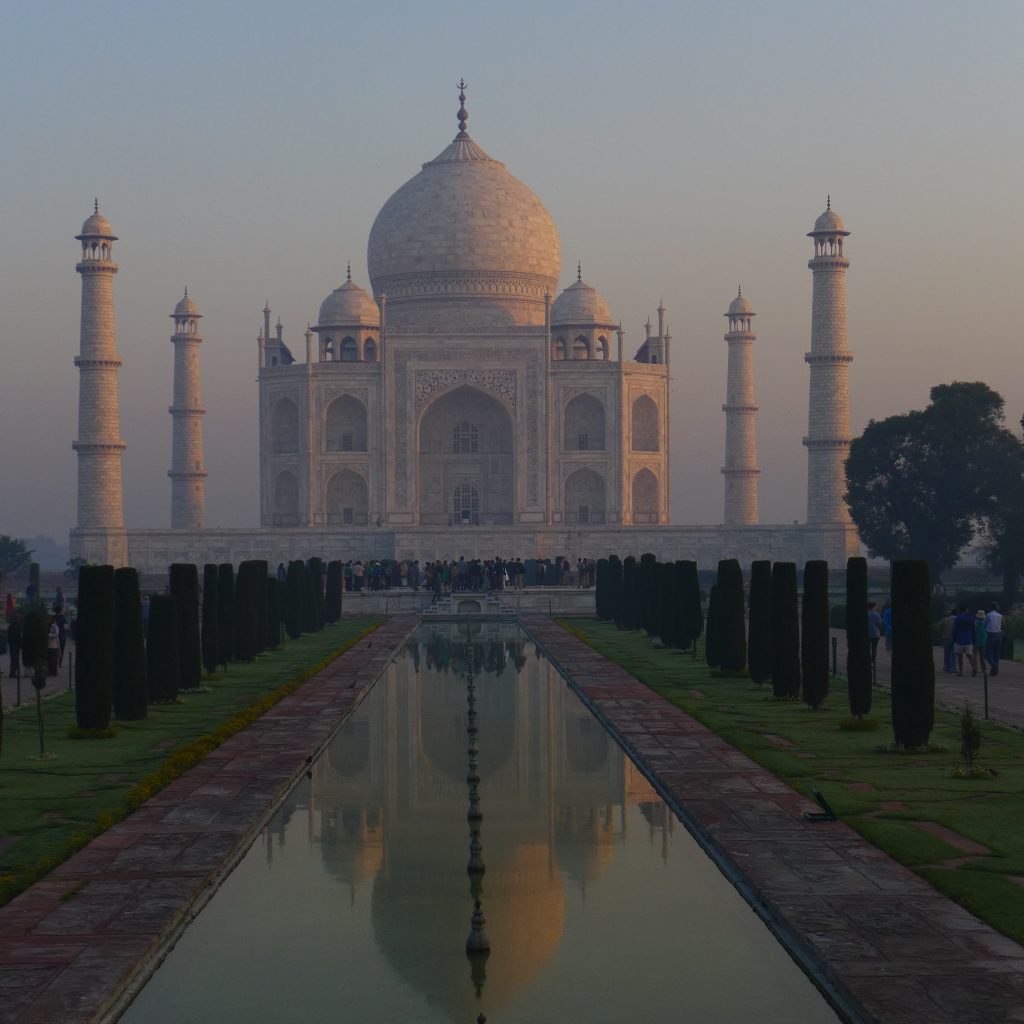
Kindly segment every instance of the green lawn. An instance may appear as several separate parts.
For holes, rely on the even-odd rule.
[[[284,695],[281,690],[307,677],[382,620],[349,618],[262,655],[252,664],[233,664],[221,678],[204,682],[205,691],[185,696],[182,703],[150,707],[147,720],[115,723],[118,735],[109,739],[69,739],[68,729],[75,724],[74,694],[66,693],[43,702],[47,759],[39,761],[35,703],[5,713],[3,753],[0,757],[0,906],[4,903],[151,794]]]
[[[841,818],[865,837],[996,928],[1020,942],[1024,942],[1024,735],[981,722],[983,743],[978,762],[999,774],[969,781],[952,777],[952,769],[960,759],[960,717],[938,711],[931,743],[946,750],[925,754],[894,754],[879,750],[892,742],[889,696],[876,689],[872,713],[882,723],[876,732],[844,732],[838,726],[849,713],[844,680],[834,679],[825,708],[813,712],[805,704],[770,700],[770,687],[757,688],[747,679],[714,678],[706,665],[683,653],[652,646],[644,634],[617,630],[614,626],[591,618],[563,622],[602,653],[799,791],[809,795],[812,786],[822,792]],[[932,822],[985,847],[987,852],[971,854],[927,833],[920,824]]]

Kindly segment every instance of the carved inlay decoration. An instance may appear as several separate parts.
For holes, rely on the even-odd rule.
[[[417,370],[415,376],[415,408],[418,412],[433,395],[463,384],[474,386],[491,392],[506,402],[514,413],[516,405],[516,370],[462,369],[453,369],[439,370]]]

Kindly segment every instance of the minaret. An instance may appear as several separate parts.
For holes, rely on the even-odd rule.
[[[98,202],[94,203],[94,213],[85,221],[77,238],[82,244],[82,258],[75,268],[82,278],[80,353],[74,361],[80,372],[78,440],[72,443],[78,457],[77,526],[71,532],[71,557],[101,564],[124,565],[127,560],[127,538],[124,528],[122,482],[122,459],[125,446],[120,436],[117,372],[122,363],[117,352],[112,283],[118,268],[112,259],[112,243],[117,240],[108,221],[98,213]]]
[[[174,347],[173,405],[169,409],[172,419],[172,467],[168,473],[171,480],[171,529],[201,530],[204,526],[205,504],[205,470],[203,453],[202,420],[206,410],[201,403],[199,346],[203,340],[198,333],[198,321],[202,316],[186,290],[171,316],[175,327],[171,340]]]
[[[725,464],[721,471],[725,479],[723,524],[728,527],[757,525],[759,520],[758,507],[758,477],[760,470],[757,465],[755,418],[758,407],[754,401],[752,344],[756,337],[752,330],[751,320],[754,315],[751,305],[739,289],[726,314],[729,329],[724,338],[728,345],[727,392],[723,410],[726,414],[726,441]]]
[[[814,257],[807,263],[813,274],[811,350],[804,358],[810,367],[808,436],[802,441],[808,450],[808,500],[807,523],[812,524],[833,523],[850,524],[846,502],[845,463],[851,443],[849,421],[848,373],[853,357],[846,347],[845,273],[850,263],[843,255],[843,240],[848,234],[839,216],[832,210],[829,196],[826,210],[816,221],[810,236],[814,241]]]

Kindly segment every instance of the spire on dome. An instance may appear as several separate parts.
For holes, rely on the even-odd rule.
[[[830,194],[827,194],[827,210],[831,210],[831,205]]]
[[[94,214],[98,214],[98,197],[94,197]]]
[[[578,282],[582,282],[582,276],[581,261],[578,261],[578,274],[577,278]]]
[[[738,285],[737,298],[741,298],[742,296],[742,292],[741,285]]]
[[[459,127],[459,132],[456,138],[467,138],[466,125],[468,118],[468,113],[465,107],[465,92],[466,84],[462,78],[458,83],[460,106],[457,116]]]
[[[347,261],[347,269],[346,274],[348,282],[351,282],[351,265],[350,261]]]

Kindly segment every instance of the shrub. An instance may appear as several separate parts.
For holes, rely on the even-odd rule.
[[[771,679],[772,670],[771,578],[771,562],[766,559],[752,562],[750,579],[749,610],[748,662],[751,679],[759,685]]]
[[[812,560],[805,563],[802,611],[801,646],[801,661],[803,696],[805,703],[812,708],[820,707],[828,693],[830,669],[829,664],[829,649],[830,643],[828,593],[828,562],[820,560]]]
[[[214,674],[220,661],[219,616],[218,590],[219,572],[217,565],[212,563],[205,563],[203,574],[203,584],[201,626],[201,642],[202,664],[207,674]]]
[[[870,713],[872,702],[872,673],[868,627],[868,600],[867,563],[865,558],[852,557],[848,559],[846,573],[846,599],[845,612],[847,651],[847,683],[850,713],[861,718]]]
[[[735,559],[726,559],[718,562],[718,593],[720,634],[718,644],[719,666],[724,672],[740,673],[746,667],[746,635],[743,576],[739,562]]]
[[[112,703],[115,716],[122,720],[141,720],[147,717],[148,690],[144,633],[138,573],[135,568],[123,567],[114,571],[114,639]]]
[[[608,562],[609,617],[619,629],[624,628],[623,615],[624,602],[623,593],[623,563],[617,555],[610,555]]]
[[[641,628],[642,622],[642,611],[640,595],[639,566],[634,556],[627,556],[623,563],[623,628],[630,630],[635,630]]]
[[[114,571],[111,565],[99,566],[82,566],[79,572],[75,676],[77,726],[83,729],[105,729],[109,726],[111,713],[114,648]]]
[[[234,638],[233,634],[235,577],[232,563],[221,563],[218,568],[217,599],[218,633],[218,663],[226,668],[234,653]]]
[[[705,640],[705,660],[709,667],[716,668],[721,664],[719,602],[719,584],[715,583],[710,588],[707,614]]]
[[[303,633],[303,612],[306,602],[305,564],[297,559],[289,562],[286,580],[286,632],[291,639],[297,639]]]
[[[170,593],[174,599],[178,619],[179,669],[179,691],[197,690],[200,686],[202,670],[199,619],[199,584],[197,567],[190,563],[177,563],[170,566]]]
[[[894,741],[899,748],[917,748],[925,746],[928,742],[934,721],[934,661],[930,641],[929,576],[927,562],[919,560],[897,560],[892,563],[892,669],[891,702]]]
[[[177,633],[178,618],[174,598],[169,595],[152,595],[150,602],[147,650],[147,672],[150,703],[172,703],[178,698],[179,669],[178,662],[179,649]]]
[[[791,562],[775,562],[772,567],[771,615],[772,621],[772,683],[774,696],[779,699],[797,699],[800,693],[800,652],[796,566]]]
[[[338,559],[328,563],[326,581],[325,608],[325,620],[330,623],[337,623],[341,617],[343,605],[343,593],[342,564]]]
[[[271,650],[277,649],[281,643],[281,627],[279,603],[279,593],[282,588],[275,577],[267,575],[266,580],[266,597],[267,615],[265,647]]]

